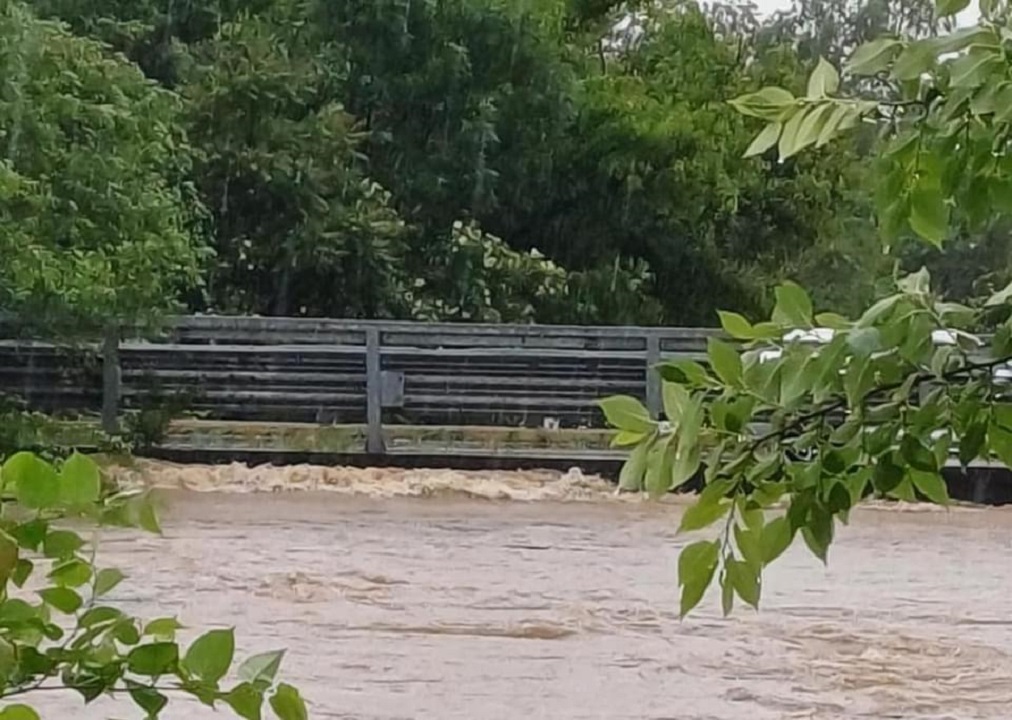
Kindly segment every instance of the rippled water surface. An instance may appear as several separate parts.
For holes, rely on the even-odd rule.
[[[378,499],[322,492],[238,494],[173,492],[167,496],[164,538],[114,532],[104,540],[99,561],[130,573],[114,598],[146,618],[174,613],[191,626],[236,625],[241,653],[287,647],[286,678],[302,687],[316,718],[479,720],[498,718],[748,720],[791,718],[1010,718],[1012,698],[1012,569],[1012,519],[1002,510],[954,510],[948,513],[863,511],[840,534],[826,569],[798,546],[769,570],[761,613],[740,611],[729,621],[718,616],[719,597],[707,596],[700,613],[678,622],[675,560],[684,538],[674,536],[680,507],[618,502],[517,502],[439,497]],[[128,703],[107,703],[83,710],[77,700],[51,695],[40,704],[46,718],[141,717]],[[168,713],[169,718],[225,717],[185,704]]]

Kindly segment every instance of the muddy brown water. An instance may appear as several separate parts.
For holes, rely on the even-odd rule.
[[[283,675],[304,690],[314,718],[480,720],[484,719],[731,720],[870,718],[939,719],[1012,718],[1012,570],[1012,513],[998,509],[957,509],[947,512],[862,511],[840,532],[827,569],[797,546],[768,571],[761,613],[741,610],[723,620],[714,594],[684,623],[677,618],[676,559],[685,539],[674,534],[681,506],[615,500],[590,480],[578,480],[585,493],[525,502],[419,491],[424,497],[372,497],[362,492],[217,492],[167,491],[163,538],[116,531],[103,537],[99,563],[120,567],[130,575],[113,595],[129,611],[148,618],[174,614],[193,628],[235,625],[241,654],[288,647]],[[34,699],[44,718],[142,718],[129,702],[102,701],[86,709],[74,698],[48,692]],[[228,716],[187,703],[169,706],[166,718],[192,720]],[[528,481],[550,488],[553,480],[540,476]],[[511,476],[505,484],[524,488],[524,480]]]

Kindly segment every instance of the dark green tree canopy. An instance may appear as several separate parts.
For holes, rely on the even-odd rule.
[[[173,141],[169,162],[150,157],[132,172],[158,172],[162,181],[121,184],[178,195],[164,201],[165,254],[180,251],[173,234],[215,251],[203,264],[178,254],[180,269],[158,292],[200,310],[290,314],[594,323],[709,324],[717,307],[768,313],[774,284],[790,277],[812,288],[814,300],[856,313],[889,280],[893,260],[879,252],[870,179],[883,141],[869,130],[784,161],[753,146],[760,161],[741,162],[754,137],[751,126],[727,101],[772,85],[799,97],[821,56],[835,62],[873,35],[928,39],[946,26],[927,1],[801,0],[791,11],[757,18],[747,5],[556,0],[519,4],[485,0],[323,2],[319,0],[140,0],[29,0],[35,14],[64,21],[72,33],[107,43],[94,57],[126,67],[118,51],[170,93],[137,85],[163,105],[137,133],[162,133]],[[968,292],[960,262],[975,272],[985,264],[1000,279],[1007,265],[1007,233],[979,227],[962,231],[961,251],[944,262],[921,249],[898,258],[909,269],[928,263],[946,292]],[[843,84],[882,98],[900,98],[897,84],[847,75]]]

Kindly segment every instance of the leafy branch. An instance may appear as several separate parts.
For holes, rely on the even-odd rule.
[[[1012,404],[1005,404],[991,376],[996,368],[1012,361],[1012,321],[1005,321],[996,331],[989,359],[976,359],[954,350],[950,342],[982,343],[964,328],[981,325],[1012,293],[1006,288],[977,310],[943,303],[930,292],[930,276],[923,270],[897,281],[898,292],[874,305],[858,321],[813,312],[811,300],[801,288],[788,282],[777,289],[777,303],[769,320],[754,325],[735,313],[721,313],[722,327],[740,346],[710,338],[706,366],[686,359],[666,363],[660,368],[667,427],[661,427],[633,397],[608,398],[600,403],[608,421],[617,428],[616,443],[633,447],[619,479],[624,488],[662,495],[701,473],[704,488],[682,517],[679,532],[697,532],[725,519],[718,539],[693,542],[684,548],[678,564],[683,616],[698,605],[715,576],[720,580],[723,610],[730,613],[736,598],[756,608],[761,598],[763,569],[783,553],[798,534],[813,553],[825,563],[837,522],[847,522],[850,510],[869,496],[948,503],[948,492],[940,473],[955,450],[964,466],[976,458],[997,457],[1012,464]],[[773,430],[753,433],[760,422],[773,422]],[[939,386],[925,395],[926,384]]]
[[[12,493],[14,501],[0,507],[0,703],[42,692],[74,691],[88,703],[101,696],[127,696],[151,718],[158,718],[170,700],[165,693],[185,693],[212,707],[224,702],[240,718],[260,720],[265,701],[280,720],[305,720],[309,714],[297,688],[275,680],[284,654],[283,650],[252,656],[234,668],[238,681],[228,688],[222,682],[233,670],[235,642],[233,629],[213,629],[196,638],[185,650],[175,638],[182,625],[174,618],[160,618],[144,623],[103,600],[126,578],[119,570],[94,566],[96,545],[61,525],[64,519],[88,519],[99,525],[139,527],[158,534],[160,526],[148,493],[104,493],[98,466],[86,456],[74,454],[58,468],[26,451],[9,457],[0,469],[0,491]],[[0,720],[38,720],[39,716],[29,705],[0,704]],[[37,605],[13,596],[13,590],[21,590],[46,567]],[[53,616],[71,617],[74,623],[68,632]]]
[[[971,362],[952,370],[946,371],[939,375],[919,371],[901,382],[894,382],[874,387],[862,404],[867,404],[869,399],[896,391],[906,386],[910,387],[911,392],[930,382],[948,383],[961,379],[966,375],[981,371],[992,371],[997,367],[1012,364],[1012,354],[985,361]],[[818,408],[802,414],[780,429],[766,433],[756,438],[751,445],[753,451],[772,441],[790,438],[803,433],[811,422],[824,420],[847,407],[847,397],[842,395],[830,401],[822,403]]]

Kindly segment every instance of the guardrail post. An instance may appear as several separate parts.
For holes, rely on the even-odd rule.
[[[661,361],[660,342],[660,335],[652,334],[647,336],[646,343],[646,393],[647,407],[654,418],[659,418],[663,409],[661,378],[655,367]]]
[[[117,325],[112,324],[106,327],[103,338],[102,354],[103,364],[103,379],[102,412],[101,422],[103,431],[108,434],[116,434],[119,430],[118,417],[121,395],[121,369],[119,349],[119,329]]]
[[[366,372],[367,428],[366,449],[369,454],[385,454],[385,449],[382,427],[382,377],[380,332],[377,327],[369,327],[366,331]]]

